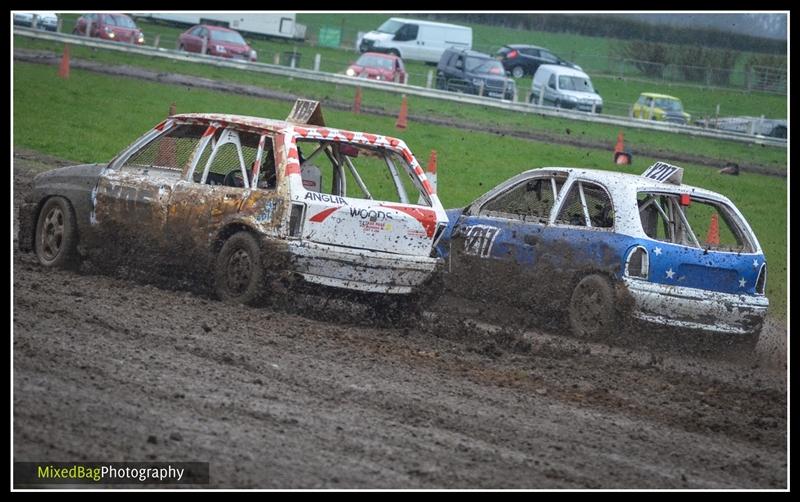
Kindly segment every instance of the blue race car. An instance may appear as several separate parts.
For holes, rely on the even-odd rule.
[[[659,161],[641,175],[572,168],[545,168],[526,171],[497,186],[465,208],[448,210],[449,224],[436,249],[449,262],[449,282],[455,281],[464,296],[493,296],[495,303],[511,303],[530,311],[567,316],[572,331],[578,336],[595,337],[615,333],[625,321],[632,318],[665,326],[729,334],[733,340],[755,346],[770,302],[765,295],[767,267],[759,242],[743,216],[728,198],[710,191],[681,184],[683,169]]]

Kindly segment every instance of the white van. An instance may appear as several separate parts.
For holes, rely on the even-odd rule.
[[[445,50],[451,47],[466,49],[472,49],[472,28],[451,24],[399,18],[390,18],[377,29],[364,35],[359,44],[359,51],[383,52],[396,54],[404,59],[417,60],[432,63],[438,63]]]
[[[531,95],[529,99],[530,103],[589,112],[602,113],[603,99],[593,87],[590,77],[581,70],[557,65],[541,65],[537,70],[532,81]]]

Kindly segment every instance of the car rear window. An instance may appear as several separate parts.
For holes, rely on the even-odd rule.
[[[640,219],[645,234],[652,239],[687,246],[720,251],[752,253],[755,247],[753,239],[737,215],[728,207],[720,202],[694,197],[684,194],[649,192],[640,192],[637,196]]]

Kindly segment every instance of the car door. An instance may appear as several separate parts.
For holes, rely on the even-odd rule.
[[[419,25],[412,23],[406,23],[396,32],[393,40],[394,44],[398,49],[404,58],[417,60],[424,59],[424,41],[418,38],[420,29]]]
[[[258,156],[260,136],[254,133],[241,131],[234,127],[212,127],[198,144],[181,180],[175,184],[168,205],[168,214],[166,224],[166,234],[173,252],[179,252],[183,257],[196,256],[191,262],[203,263],[214,238],[225,225],[236,219],[244,202],[251,194],[249,182],[252,167]]]
[[[185,128],[176,127],[150,140],[144,139],[124,156],[116,160],[101,174],[93,195],[93,212],[91,216],[91,227],[95,229],[92,238],[98,239],[104,248],[111,248],[114,253],[120,254],[134,262],[164,250],[166,243],[164,233],[169,199],[176,184],[180,181],[185,157],[182,139],[186,132]]]
[[[557,195],[566,178],[563,174],[545,173],[522,179],[460,216],[451,233],[450,266],[461,294],[472,297],[484,297],[487,293],[507,298],[514,303],[524,303],[532,301],[532,291],[520,286],[524,284],[534,284],[536,280],[536,268],[543,231],[546,227]]]
[[[541,63],[540,64],[539,57],[539,50],[531,48],[524,48],[519,51],[521,55],[521,58],[524,63],[526,71],[534,75],[536,71]]]

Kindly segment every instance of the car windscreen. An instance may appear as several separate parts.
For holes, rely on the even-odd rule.
[[[405,23],[399,21],[393,20],[388,20],[381,25],[377,30],[379,32],[393,34],[395,34]]]
[[[210,30],[211,40],[221,42],[225,42],[243,45],[247,44],[238,32],[215,30]]]
[[[503,65],[495,59],[472,57],[467,57],[465,60],[465,68],[467,72],[480,73],[503,75],[504,71]]]
[[[135,23],[131,19],[126,16],[114,15],[105,15],[105,21],[107,24],[127,28],[136,28]]]
[[[356,64],[360,66],[370,67],[391,70],[393,69],[393,60],[384,57],[368,54],[364,54],[357,60]]]
[[[571,76],[563,75],[558,78],[559,85],[559,89],[563,90],[572,91],[588,92],[593,93],[594,91],[591,81],[589,79],[577,76]]]
[[[655,99],[655,107],[657,107],[667,111],[673,111],[682,112],[683,110],[681,102],[676,100],[662,99]]]

